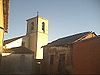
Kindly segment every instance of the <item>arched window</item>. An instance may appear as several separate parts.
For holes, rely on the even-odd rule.
[[[23,46],[25,46],[25,42],[23,40],[22,45]]]
[[[31,30],[34,30],[34,22],[32,22],[31,25]]]
[[[45,24],[46,23],[42,22],[42,29],[44,33],[45,31]]]

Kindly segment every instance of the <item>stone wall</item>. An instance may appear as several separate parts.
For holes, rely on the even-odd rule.
[[[31,54],[11,54],[11,55],[3,57],[2,58],[0,70],[0,74],[30,74],[34,73],[34,66],[33,68],[34,64],[33,55]]]
[[[100,37],[96,37],[96,38],[89,39],[84,41],[79,42],[73,45],[73,73],[76,74],[100,74]]]
[[[44,47],[44,57],[42,61],[41,62],[41,67],[40,68],[41,74],[62,74],[60,73],[65,74],[66,74],[70,72],[71,72],[71,65],[69,61],[70,61],[70,47],[68,46],[64,47],[58,46],[60,47]],[[52,55],[54,56],[53,60],[51,65],[51,60],[50,56]],[[60,70],[61,68],[62,70],[63,71]]]

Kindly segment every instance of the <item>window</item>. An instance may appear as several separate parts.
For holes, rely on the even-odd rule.
[[[65,54],[60,54],[59,59],[59,63],[63,63],[64,65],[65,61]]]
[[[65,54],[60,54],[59,57],[59,61],[58,68],[58,72],[62,74],[63,72],[64,74],[65,68]]]
[[[25,42],[23,40],[22,45],[23,46],[25,46]]]
[[[31,23],[32,27],[31,25],[31,30],[34,30],[34,22]]]
[[[50,55],[50,64],[53,64],[54,60],[54,55]]]
[[[42,29],[44,33],[45,31],[45,24],[46,23],[42,22]]]
[[[30,23],[33,25],[34,25],[34,22]]]

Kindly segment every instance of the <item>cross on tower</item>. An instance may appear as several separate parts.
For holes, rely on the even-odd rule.
[[[37,10],[37,17],[39,13]]]

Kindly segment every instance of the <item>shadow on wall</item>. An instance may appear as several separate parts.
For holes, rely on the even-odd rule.
[[[1,66],[2,54],[0,54],[0,68]]]
[[[39,74],[39,65],[37,65],[36,61],[28,58],[23,55],[19,58],[21,59],[14,58],[14,59],[9,56],[3,57],[2,58],[0,68],[0,74],[8,74],[6,75],[11,74],[25,74],[23,75],[27,74],[31,75],[29,74]]]

